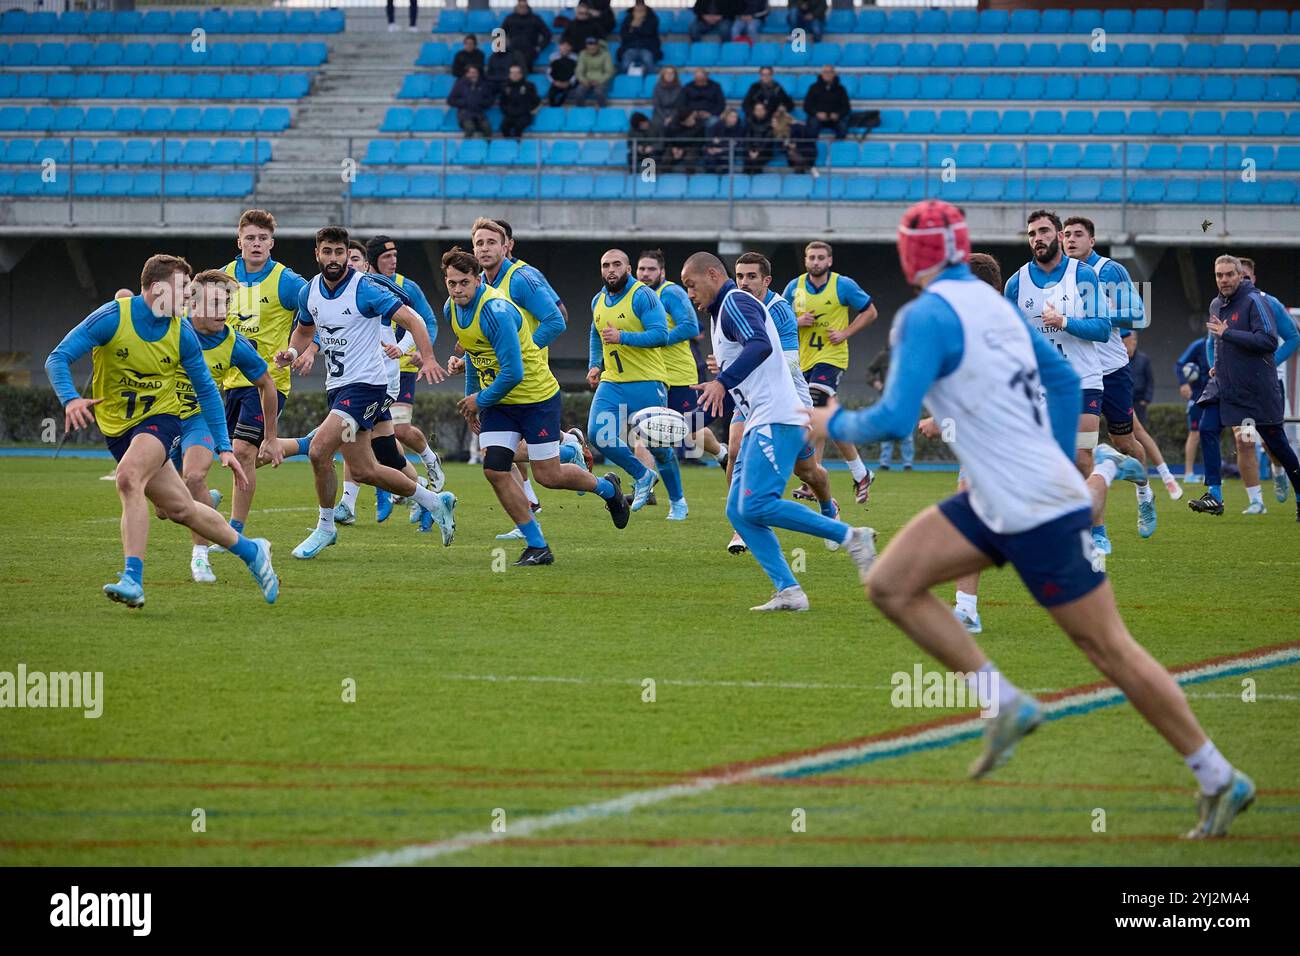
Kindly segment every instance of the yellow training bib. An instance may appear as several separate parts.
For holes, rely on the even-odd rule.
[[[510,300],[503,293],[484,283],[479,302],[467,327],[462,327],[455,301],[449,301],[452,328],[477,373],[481,390],[491,385],[500,371],[500,361],[481,325],[481,313],[485,303],[492,299]],[[539,403],[552,398],[559,390],[559,385],[535,344],[526,322],[521,322],[518,335],[525,377],[499,403],[513,405]]]
[[[235,332],[228,330],[228,334],[222,342],[212,347],[203,349],[204,359],[214,382],[220,382],[229,371],[234,370],[232,355],[237,337]],[[188,372],[178,362],[175,375],[176,389],[181,408],[180,417],[185,420],[201,412],[197,396]]]
[[[645,348],[602,342],[602,351],[604,370],[600,380],[615,382],[649,381],[664,382],[667,376],[662,347]],[[633,308],[633,300],[636,290],[645,286],[639,281],[634,281],[620,298],[611,305],[606,304],[606,292],[598,293],[593,311],[593,320],[597,333],[607,327],[613,327],[625,332],[642,332],[646,330]]]
[[[812,312],[816,317],[813,325],[799,328],[800,370],[806,371],[816,364],[823,363],[847,370],[849,362],[849,349],[847,340],[837,344],[829,343],[827,333],[833,330],[843,331],[849,325],[849,308],[840,302],[838,291],[838,273],[831,271],[825,288],[815,293],[809,288],[807,273],[801,275],[797,281],[794,297],[794,310],[797,316],[805,312]]]
[[[290,367],[278,368],[274,361],[275,353],[288,347],[298,303],[281,303],[279,296],[279,282],[285,266],[277,262],[268,275],[256,285],[243,284],[231,300],[228,323],[231,328],[248,338],[259,354],[266,362],[278,390],[287,396],[290,391]],[[238,369],[230,369],[221,385],[227,389],[254,385]],[[232,277],[236,275],[236,262],[230,262],[223,270]]]
[[[698,384],[698,375],[695,360],[688,340],[684,340],[663,347],[662,352],[666,377],[665,384],[669,386],[686,386]],[[664,302],[663,292],[675,284],[665,279],[656,292]],[[665,311],[669,331],[675,328],[676,324],[665,303]]]
[[[418,352],[404,353],[399,362],[399,371],[402,373],[418,373],[421,367],[418,361],[419,356]],[[405,279],[403,275],[395,273],[393,279],[396,284],[400,287],[404,287]],[[410,333],[408,330],[405,337],[410,337]],[[394,332],[398,331],[395,327]]]
[[[520,303],[513,300],[509,293],[511,279],[515,271],[527,265],[523,260],[516,260],[509,268],[501,278],[499,284],[492,288],[514,305],[520,312],[523,317],[524,325],[530,336],[535,333],[540,323],[536,316],[528,310]],[[549,348],[539,349],[543,361],[549,363]],[[484,275],[484,286],[488,285]]]
[[[98,428],[107,437],[117,437],[152,415],[179,414],[181,409],[175,379],[180,366],[179,340],[182,319],[172,319],[166,334],[156,342],[146,342],[136,333],[131,315],[132,299],[116,299],[119,310],[118,328],[109,342],[92,350],[93,371],[91,397],[104,400],[93,406]]]

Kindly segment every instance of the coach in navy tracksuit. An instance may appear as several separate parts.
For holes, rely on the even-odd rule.
[[[1279,337],[1269,307],[1251,282],[1242,276],[1239,260],[1231,256],[1221,256],[1216,260],[1215,275],[1220,294],[1211,304],[1208,327],[1211,337],[1214,375],[1218,382],[1220,419],[1224,426],[1237,428],[1252,420],[1255,430],[1285,469],[1294,489],[1300,494],[1300,464],[1282,429],[1284,413],[1274,360]],[[1296,518],[1300,522],[1300,505],[1298,501]]]

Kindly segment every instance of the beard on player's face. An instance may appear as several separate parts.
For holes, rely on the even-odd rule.
[[[1035,260],[1041,263],[1050,261],[1056,258],[1060,251],[1059,237],[1053,236],[1050,241],[1037,238],[1033,240],[1032,249]]]
[[[617,294],[621,292],[626,286],[631,273],[623,272],[615,279],[611,280],[610,275],[607,273],[605,277],[605,288],[611,293]]]

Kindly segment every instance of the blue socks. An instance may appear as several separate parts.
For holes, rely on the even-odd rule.
[[[526,523],[516,525],[524,535],[528,548],[543,548],[547,546],[539,524],[534,517]]]
[[[229,523],[233,530],[234,530],[238,533],[242,534],[245,524],[243,521],[231,519]]]
[[[143,574],[143,559],[138,557],[126,557],[123,576],[132,579],[138,584],[142,584]]]
[[[607,501],[613,499],[616,493],[614,484],[603,477],[596,479],[596,485],[595,492],[598,496]]]
[[[238,557],[247,564],[251,564],[257,555],[257,547],[251,540],[245,537],[240,533],[237,541],[230,549],[231,553]]]
[[[297,440],[297,447],[296,455],[305,456],[308,454],[314,432]]]
[[[1220,484],[1214,484],[1208,486],[1207,490],[1214,498],[1220,502],[1224,501],[1223,500]]]
[[[838,516],[836,509],[832,502],[829,499],[828,501],[819,503],[819,508],[822,515],[835,521]]]

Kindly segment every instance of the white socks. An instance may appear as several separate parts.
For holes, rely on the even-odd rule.
[[[968,686],[972,692],[978,692],[978,674],[985,674],[992,675],[985,678],[986,684],[992,689],[992,699],[989,703],[996,706],[999,712],[1005,707],[1014,703],[1020,692],[1011,682],[1007,680],[991,661],[984,664],[977,673],[967,675]]]
[[[956,605],[957,609],[973,619],[977,614],[977,595],[957,590],[956,593]]]
[[[530,479],[525,479],[523,486],[526,496],[530,504],[536,505],[539,504],[539,500],[532,486]]]
[[[208,555],[208,545],[193,545],[192,552],[192,558],[203,558],[206,562]]]
[[[344,504],[351,510],[355,511],[355,504],[358,494],[360,485],[354,482],[344,481],[344,488],[340,503]]]
[[[1217,749],[1212,741],[1208,740],[1201,748],[1184,758],[1186,764],[1194,774],[1204,795],[1212,795],[1222,791],[1230,782],[1232,778],[1233,768]]]
[[[855,482],[863,479],[867,474],[867,468],[860,457],[845,462]]]
[[[426,448],[419,455],[425,465],[429,467],[435,467],[438,463],[438,459],[431,446],[432,445],[426,444]]]
[[[1137,499],[1140,503],[1153,500],[1153,492],[1149,483],[1136,486]]]
[[[1101,477],[1105,483],[1106,487],[1109,488],[1116,477],[1117,471],[1117,464],[1112,460],[1106,460],[1095,464],[1092,475]]]
[[[1170,481],[1175,479],[1166,462],[1157,465],[1157,472],[1162,481]]]
[[[440,496],[429,489],[428,487],[421,485],[417,482],[416,488],[414,493],[411,497],[419,504],[423,507],[435,513],[441,512],[443,506]]]
[[[318,530],[329,533],[335,531],[334,507],[322,507],[319,509]]]
[[[1261,485],[1254,486],[1246,486],[1246,490],[1250,503],[1255,504],[1263,504]]]

